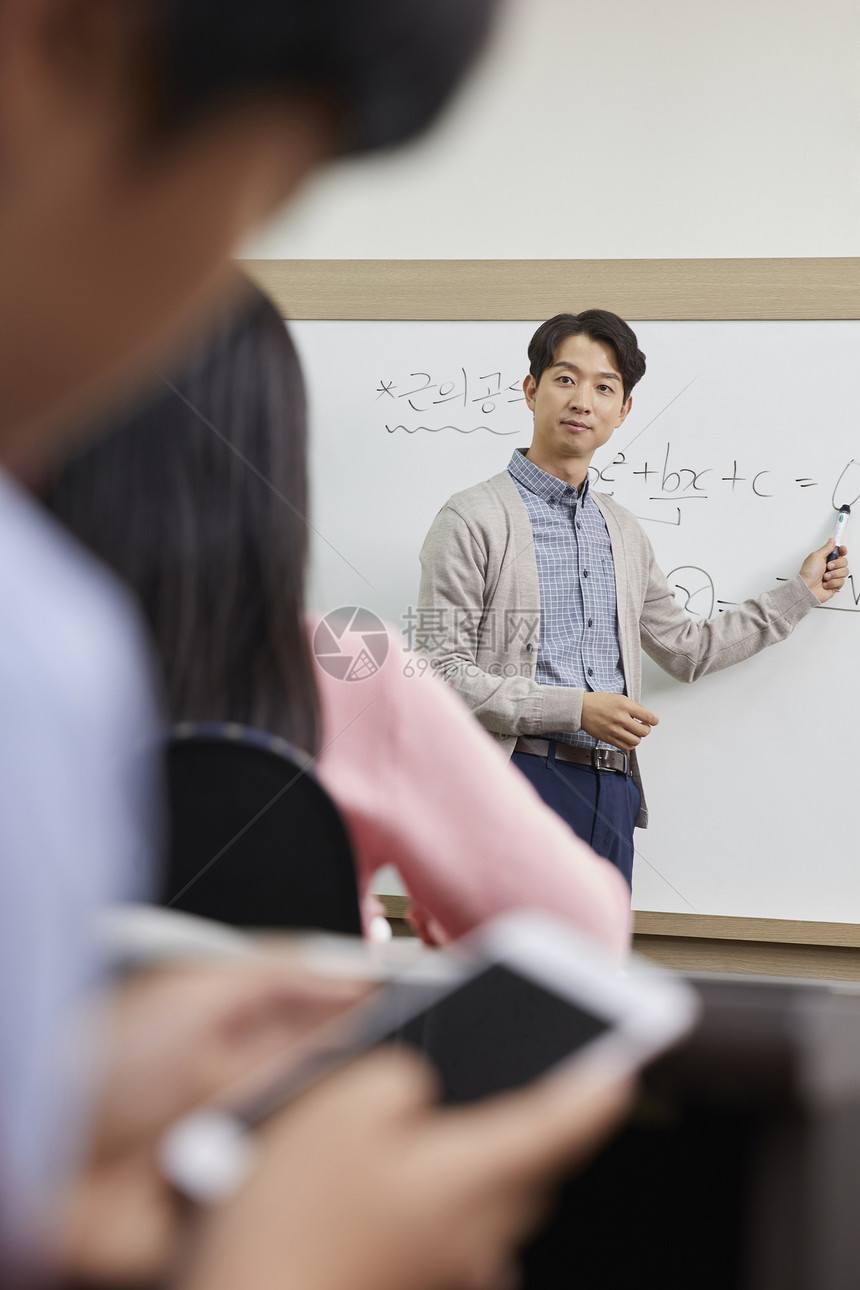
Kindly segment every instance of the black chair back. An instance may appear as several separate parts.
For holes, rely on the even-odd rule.
[[[315,928],[346,934],[361,934],[360,907],[352,852],[344,824],[332,800],[315,777],[308,758],[282,740],[241,726],[186,724],[172,728],[167,747],[169,818],[168,862],[162,886],[161,904],[242,927],[277,928]]]

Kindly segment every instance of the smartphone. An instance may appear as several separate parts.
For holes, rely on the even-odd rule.
[[[194,1200],[211,1201],[227,1195],[244,1175],[254,1152],[250,1131],[323,1076],[379,1044],[398,1043],[420,1049],[438,1071],[441,1103],[466,1103],[524,1085],[563,1064],[597,1063],[608,1077],[632,1073],[691,1029],[698,1015],[698,997],[681,978],[636,958],[620,966],[563,922],[543,914],[515,913],[498,917],[447,950],[429,956],[320,1034],[313,1056],[252,1099],[231,1109],[194,1112],[172,1128],[162,1143],[161,1164],[171,1182]]]

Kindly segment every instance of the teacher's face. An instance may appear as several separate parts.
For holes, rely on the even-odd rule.
[[[615,352],[610,345],[581,334],[566,337],[557,348],[551,364],[542,374],[538,384],[531,375],[526,377],[523,386],[527,404],[534,414],[534,435],[529,457],[551,473],[551,464],[583,466],[583,475],[595,451],[608,441],[615,429],[622,424],[632,405],[632,398],[624,399],[622,381]]]

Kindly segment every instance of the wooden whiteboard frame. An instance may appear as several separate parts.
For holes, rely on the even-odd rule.
[[[638,321],[775,320],[840,320],[860,318],[860,258],[635,260],[454,260],[248,260],[239,264],[276,302],[285,317],[306,320],[536,321],[561,311],[576,311],[598,305]],[[676,968],[860,980],[860,925],[638,911],[635,916],[634,944],[643,953]],[[403,898],[385,896],[387,911],[395,923],[403,921]]]
[[[860,259],[819,259],[440,261],[402,260],[256,260],[240,262],[288,316],[297,319],[358,320],[535,321],[564,310],[576,311],[597,305],[638,321],[667,320],[815,320],[860,318]]]

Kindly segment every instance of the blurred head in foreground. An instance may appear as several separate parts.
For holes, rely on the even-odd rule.
[[[29,480],[119,386],[136,379],[190,332],[232,280],[228,258],[242,238],[290,195],[316,166],[335,156],[403,141],[430,122],[482,41],[495,0],[131,0],[0,0],[0,481],[2,518],[3,698],[1,853],[10,858],[3,873],[0,941],[0,1236],[21,1244],[26,1232],[15,1214],[46,1209],[69,1161],[62,1137],[78,1139],[82,1118],[68,1108],[69,1073],[60,1060],[58,1031],[95,971],[88,921],[91,911],[121,887],[120,875],[145,832],[130,800],[143,794],[123,760],[149,724],[150,702],[136,626],[116,590],[3,477],[7,470]]]
[[[100,0],[3,0],[0,10],[0,264],[5,304],[0,325],[0,463],[26,472],[38,440],[101,397],[198,317],[227,278],[227,259],[242,238],[290,196],[315,166],[336,155],[403,142],[432,121],[484,39],[496,0],[241,0],[143,0],[113,4]]]

